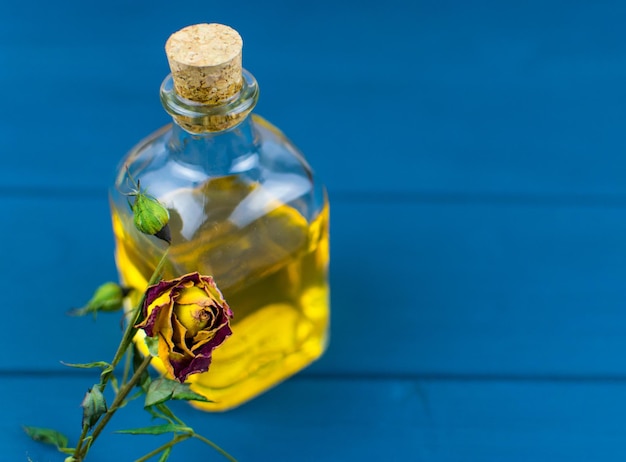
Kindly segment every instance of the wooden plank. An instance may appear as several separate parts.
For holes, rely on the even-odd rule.
[[[158,87],[167,70],[162,48],[167,35],[181,26],[201,20],[221,20],[239,27],[246,40],[246,64],[260,79],[263,95],[258,109],[298,143],[333,191],[401,193],[557,196],[566,195],[625,196],[623,143],[626,49],[621,33],[624,4],[583,2],[563,8],[558,2],[531,1],[518,4],[443,2],[431,5],[399,0],[384,2],[338,2],[327,0],[304,6],[273,0],[241,8],[228,2],[212,6],[209,19],[197,15],[206,8],[201,1],[175,11],[164,1],[129,8],[116,2],[99,2],[97,8],[71,1],[53,5],[38,1],[36,8],[14,1],[0,19],[1,84],[13,91],[5,92],[4,103],[12,109],[0,112],[0,134],[3,138],[1,184],[7,187],[104,187],[110,182],[116,163],[132,145],[169,120],[158,104]],[[36,132],[38,142],[25,142]]]
[[[626,389],[623,382],[559,382],[356,380],[298,378],[286,383],[238,409],[222,414],[205,414],[180,403],[174,407],[178,415],[198,432],[212,439],[241,460],[306,461],[368,460],[479,461],[486,462],[542,460],[586,461],[590,460],[621,461],[626,455],[626,444],[623,437],[623,416],[626,411]],[[80,420],[78,404],[91,381],[86,377],[33,376],[2,377],[0,385],[3,418],[0,424],[0,440],[6,460],[24,460],[28,454],[34,461],[56,460],[54,452],[29,441],[21,432],[20,425],[31,424],[54,427],[68,434],[75,441]],[[119,412],[93,449],[93,460],[132,460],[157,446],[163,439],[111,434],[115,430],[152,424],[135,403]],[[221,460],[210,450],[196,442],[185,442],[176,448],[172,460]],[[54,396],[49,399],[44,398],[46,389]]]
[[[488,205],[371,204],[335,206],[332,246],[333,250],[334,338],[333,348],[322,364],[330,371],[410,371],[418,373],[548,374],[622,374],[626,365],[621,354],[623,337],[622,320],[626,291],[621,281],[626,270],[623,209],[617,208]]]
[[[0,288],[12,300],[4,304],[6,313],[5,321],[11,345],[23,345],[21,352],[4,363],[3,368],[26,370],[63,368],[58,361],[75,362],[89,362],[94,355],[109,358],[120,337],[120,315],[101,316],[97,323],[90,319],[70,317],[65,314],[70,308],[82,306],[100,283],[117,278],[112,251],[113,242],[106,195],[97,197],[61,197],[53,195],[2,199],[3,211],[3,225],[0,231],[0,240],[5,243]]]
[[[626,224],[623,207],[489,204],[350,203],[338,201],[332,206],[331,234],[332,338],[329,352],[309,372],[319,374],[524,375],[622,375],[626,367],[626,338],[623,334],[626,299]],[[0,238],[5,243],[2,292],[11,296],[5,312],[5,342],[9,345],[24,345],[24,331],[28,331],[30,346],[2,360],[0,370],[47,370],[60,368],[58,361],[80,362],[108,358],[119,337],[118,315],[101,316],[98,322],[64,316],[65,310],[86,300],[97,285],[116,276],[106,197],[45,197],[0,198],[5,219]]]

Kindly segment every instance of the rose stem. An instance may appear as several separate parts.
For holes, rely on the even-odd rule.
[[[141,313],[142,308],[146,295],[145,290],[144,293],[133,313],[134,315],[126,327],[124,334],[116,352],[113,360],[110,364],[114,367],[119,363],[127,349],[136,331],[135,325]],[[165,263],[169,248],[169,246],[163,254],[148,283],[148,287],[154,284],[160,279],[161,271]],[[109,374],[105,376],[101,382],[102,390],[109,379]]]
[[[238,461],[216,444],[210,440],[194,432],[192,436],[202,441],[213,448],[214,449],[230,461],[232,462],[236,462]]]
[[[128,375],[129,377],[131,363],[132,355],[132,350],[128,348],[127,347],[126,353],[126,357],[124,365],[123,373],[121,381],[122,386],[128,379]]]
[[[86,451],[82,450],[81,454],[75,453],[75,457],[82,461],[89,447],[93,444],[109,421],[123,402],[127,396],[137,383],[141,377],[142,373],[147,369],[152,359],[152,357],[148,355],[144,359],[128,382],[121,387],[107,411],[96,425],[91,435],[91,442]]]
[[[80,435],[78,443],[75,449],[75,454],[78,454],[80,450],[81,451],[83,443],[84,443],[86,434],[87,434],[89,428],[88,425],[83,425],[81,435]]]
[[[191,434],[181,434],[183,435],[178,435],[172,440],[166,443],[147,454],[139,459],[135,460],[135,462],[144,462],[148,460],[155,455],[156,455],[170,447],[191,437]]]

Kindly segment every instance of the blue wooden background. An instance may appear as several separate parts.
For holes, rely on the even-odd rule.
[[[119,317],[68,318],[64,311],[85,301],[97,285],[116,276],[106,191],[118,161],[138,140],[170,120],[159,104],[158,87],[168,71],[163,46],[170,32],[196,22],[221,22],[237,28],[245,39],[244,64],[259,80],[262,96],[256,111],[278,125],[299,145],[329,189],[332,206],[332,342],[326,356],[309,369],[245,406],[224,414],[204,414],[183,405],[175,407],[184,419],[243,461],[614,461],[626,459],[626,2],[533,0],[523,2],[363,0],[188,2],[100,0],[21,1],[0,0],[0,169],[2,334],[0,370],[0,461],[63,461],[55,451],[29,441],[19,425],[52,426],[76,438],[80,420],[79,402],[95,375],[64,368],[58,361],[78,362],[109,359],[119,338]],[[158,444],[158,439],[106,434],[93,449],[91,461],[131,461]],[[176,449],[173,460],[222,460],[200,443],[185,442]],[[112,421],[112,430],[148,424],[143,414],[123,411]]]

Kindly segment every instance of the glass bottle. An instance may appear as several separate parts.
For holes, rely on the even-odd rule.
[[[321,355],[326,346],[329,317],[329,293],[327,279],[329,255],[328,226],[329,210],[325,190],[314,178],[312,171],[296,147],[276,128],[259,116],[250,114],[258,98],[258,86],[253,76],[241,68],[241,39],[235,30],[216,24],[202,24],[183,29],[169,38],[166,49],[172,72],[161,85],[161,102],[174,122],[160,129],[134,147],[122,161],[110,196],[116,248],[116,261],[122,283],[143,291],[166,246],[162,241],[139,233],[134,227],[127,195],[133,186],[128,176],[140,181],[142,189],[165,205],[170,213],[171,244],[164,277],[168,279],[195,271],[212,276],[235,314],[231,324],[233,335],[214,352],[209,372],[190,376],[191,388],[213,402],[194,404],[204,410],[226,410],[247,401],[305,367]],[[141,351],[147,352],[140,332],[135,340]],[[153,364],[163,373],[164,368],[155,357]]]

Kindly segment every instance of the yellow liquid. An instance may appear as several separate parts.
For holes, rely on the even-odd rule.
[[[169,252],[170,267],[166,270],[165,279],[195,271],[212,276],[235,314],[231,324],[233,335],[213,353],[213,360],[209,372],[190,376],[188,380],[193,390],[213,401],[209,403],[193,402],[195,406],[204,410],[219,411],[234,407],[261,393],[305,367],[321,355],[326,347],[329,318],[329,297],[327,281],[328,255],[328,205],[310,224],[296,209],[272,200],[266,201],[260,213],[240,205],[246,197],[264,197],[261,185],[243,185],[229,177],[212,180],[201,188],[180,190],[161,200],[167,205],[175,204],[170,211],[173,242]],[[143,291],[163,251],[163,246],[155,243],[155,239],[136,232],[126,211],[121,214],[113,210],[113,224],[116,241],[116,260],[123,284]],[[201,204],[205,221],[195,230],[191,239],[184,239],[186,218],[182,216],[190,203]],[[147,351],[140,332],[135,340],[144,355]],[[152,363],[162,373],[166,370],[156,357]]]

